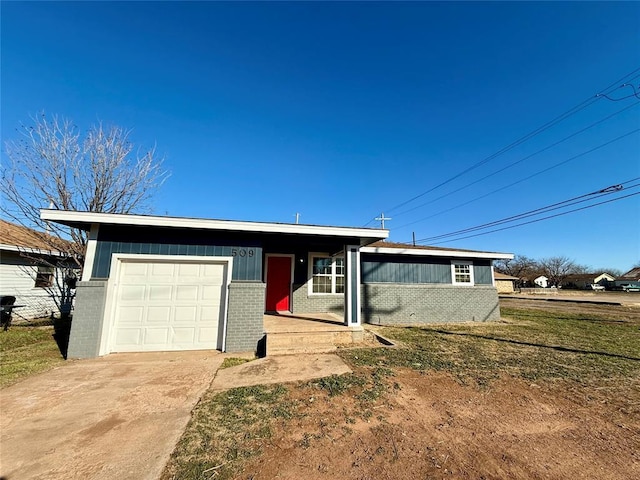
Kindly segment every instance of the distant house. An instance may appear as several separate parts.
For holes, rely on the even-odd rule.
[[[636,284],[640,285],[640,267],[635,267],[623,275],[615,279],[614,284],[616,287],[620,287],[632,284]]]
[[[575,274],[566,277],[562,283],[562,288],[586,289],[590,289],[592,284],[602,285],[600,286],[607,287],[612,286],[615,279],[612,275],[604,272],[599,273]]]
[[[515,293],[515,283],[520,279],[517,277],[511,276],[497,272],[494,272],[494,279],[496,288],[499,294],[502,293]]]
[[[57,312],[58,308],[54,297],[60,294],[59,286],[64,284],[63,271],[50,266],[58,264],[62,255],[59,251],[51,250],[51,245],[58,240],[54,238],[52,243],[46,241],[46,234],[0,219],[0,295],[16,297],[15,305],[22,305],[12,313],[18,318],[31,319],[45,317]]]
[[[548,278],[545,276],[542,275],[534,279],[534,282],[536,286],[543,288],[548,288]]]

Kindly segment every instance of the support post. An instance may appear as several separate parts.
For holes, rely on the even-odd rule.
[[[345,325],[351,327],[361,327],[361,294],[360,289],[361,277],[360,254],[360,245],[347,245],[345,248]]]

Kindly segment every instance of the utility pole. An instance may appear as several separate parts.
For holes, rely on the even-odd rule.
[[[416,243],[415,232],[412,232],[413,244],[414,248],[416,245]]]
[[[385,221],[390,220],[392,220],[392,218],[384,216],[384,213],[381,213],[380,217],[375,218],[376,221],[380,221],[381,223],[381,228],[384,229],[385,229]]]
[[[299,224],[299,218],[301,215],[300,213],[296,212],[294,216],[295,216],[296,220],[295,219],[295,224]]]

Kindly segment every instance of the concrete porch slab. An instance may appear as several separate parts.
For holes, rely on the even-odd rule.
[[[264,328],[266,333],[289,333],[312,332],[351,330],[344,323],[344,319],[337,315],[330,313],[316,313],[306,314],[281,313],[277,314],[264,314]]]

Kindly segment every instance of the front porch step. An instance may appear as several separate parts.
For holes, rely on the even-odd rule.
[[[365,330],[349,330],[342,329],[334,331],[328,330],[318,331],[292,332],[268,332],[266,336],[266,355],[280,355],[306,353],[325,353],[335,351],[338,347],[355,343],[362,342],[365,334]]]

